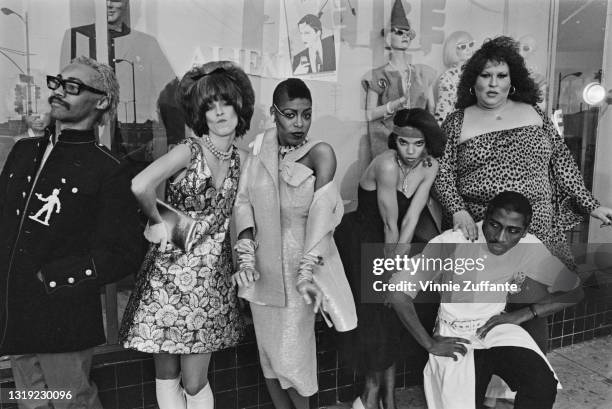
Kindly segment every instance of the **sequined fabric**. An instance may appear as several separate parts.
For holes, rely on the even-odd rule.
[[[302,396],[309,396],[317,392],[316,361],[316,344],[314,328],[315,316],[312,307],[306,304],[296,289],[298,265],[302,257],[308,213],[314,194],[314,185],[315,179],[311,169],[295,161],[304,155],[313,145],[309,144],[289,153],[279,164],[279,186],[282,248],[282,265],[286,299],[286,307],[265,306],[251,303],[251,307],[263,373],[266,378],[277,378],[284,389],[292,387]]]

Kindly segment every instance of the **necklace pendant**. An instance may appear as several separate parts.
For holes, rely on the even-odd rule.
[[[497,114],[495,118],[497,119],[495,120],[502,120],[502,116],[499,114]]]

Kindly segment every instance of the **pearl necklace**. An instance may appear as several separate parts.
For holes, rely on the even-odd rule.
[[[396,160],[401,172],[403,177],[402,186],[402,191],[407,197],[408,187],[408,177],[411,171],[415,169],[421,162],[423,160],[419,159],[417,160],[414,165],[407,170],[404,169],[404,166],[399,158],[400,157],[396,155]]]
[[[229,150],[225,152],[218,149],[214,144],[211,139],[209,135],[204,135],[202,139],[205,146],[216,158],[222,161],[228,161],[231,157],[232,152],[231,145]]]
[[[297,145],[279,145],[279,153],[281,157],[282,158],[283,158],[289,153],[300,148],[305,145],[308,141],[308,139],[304,139],[304,141],[303,141]]]

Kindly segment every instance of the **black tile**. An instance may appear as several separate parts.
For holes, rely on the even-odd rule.
[[[563,310],[564,312],[564,320],[569,320],[574,318],[575,316],[575,309],[572,307],[568,307]]]
[[[562,325],[559,323],[554,323],[556,324],[549,325],[549,338],[552,338],[561,336],[562,329]]]
[[[336,388],[336,370],[331,370],[329,371],[320,372],[318,376],[318,384],[320,390],[324,390],[334,388]]]
[[[117,391],[113,389],[113,390],[102,391],[98,393],[99,399],[104,409],[118,409],[117,400]],[[126,409],[122,407],[121,409]]]
[[[258,406],[258,409],[275,409],[275,407],[272,402],[268,402],[268,403],[261,405]],[[312,409],[312,406],[311,407]]]
[[[594,329],[595,325],[595,317],[593,316],[586,316],[584,320],[584,329],[586,330],[590,330]]]
[[[117,383],[118,388],[126,386],[134,385],[142,383],[142,376],[141,361],[124,364],[116,365]]]
[[[336,390],[337,389],[329,389],[331,390],[327,390],[319,391],[318,396],[318,405],[321,406],[325,406],[332,405],[337,403]]]
[[[584,318],[576,318],[574,321],[574,331],[575,333],[579,333],[583,331],[584,329]]]
[[[597,328],[601,327],[604,323],[604,317],[605,317],[604,313],[599,313],[595,315],[595,328]]]
[[[576,317],[581,317],[585,315],[586,307],[584,302],[581,302],[574,307]]]
[[[132,386],[120,388],[117,389],[117,397],[118,407],[121,409],[142,408],[143,404],[143,393],[142,384]]]
[[[215,371],[236,367],[236,348],[230,348],[215,353],[213,355]]]
[[[354,370],[351,368],[340,368],[339,370],[338,368],[338,373],[337,382],[338,386],[346,386],[351,385],[353,384],[355,379],[354,376]]]
[[[564,321],[563,320],[563,311],[559,311],[554,314],[552,319],[553,323],[560,322]]]
[[[91,372],[91,378],[94,382],[100,391],[112,389],[116,389],[116,382],[115,365],[109,365],[107,366],[93,368]]]
[[[256,385],[254,386],[237,389],[237,400],[238,408],[244,408],[258,404],[258,386]]]
[[[415,372],[407,372],[405,375],[405,382],[404,387],[407,387],[419,385],[423,385],[423,373],[414,371]]]
[[[219,371],[215,371],[214,375],[214,390],[219,392],[223,391],[234,390],[236,387],[236,374],[237,368],[232,368],[234,369],[230,369]]]
[[[395,387],[404,387],[405,381],[405,373],[400,373],[395,375]]]
[[[215,405],[216,409],[235,409],[237,400],[236,391],[232,389],[232,391],[221,392],[215,394]]]
[[[337,359],[336,357],[337,353],[333,349],[329,351],[317,354],[318,366],[318,371],[323,371],[337,368]]]
[[[586,302],[586,313],[589,314],[594,314],[596,311],[595,304],[589,300],[589,301]]]
[[[572,343],[575,344],[582,342],[584,339],[584,333],[581,332],[581,333],[574,334],[573,338],[572,339]]]
[[[258,384],[259,374],[260,370],[258,365],[252,365],[248,366],[242,367],[237,368],[237,387],[240,388],[244,387]]]
[[[572,344],[572,335],[566,335],[561,338],[561,346],[568,346]]]
[[[265,383],[263,384],[258,385],[259,398],[259,405],[264,404],[272,401],[266,384]]]
[[[593,330],[589,330],[584,332],[584,341],[589,341],[587,340],[593,339],[594,335],[594,331]]]
[[[242,366],[259,363],[258,355],[258,351],[256,343],[247,343],[239,345],[236,349],[237,351],[237,365]]]
[[[571,321],[565,321],[563,324],[563,336],[571,335],[574,331],[573,332],[574,327],[574,323],[573,320]]]
[[[336,350],[335,335],[327,329],[326,329],[321,332],[317,346],[317,352],[324,352],[329,351]]]
[[[147,382],[154,381],[155,379],[155,368],[153,359],[146,359],[141,362],[142,370],[142,380],[143,382]]]
[[[319,406],[318,393],[315,393],[315,394],[309,397],[309,407],[312,408],[319,408]]]
[[[351,386],[347,386],[339,387],[337,391],[338,399],[339,402],[348,402],[352,403],[356,396],[354,394],[352,384]]]
[[[358,382],[353,385],[353,389],[355,394],[355,396],[360,395],[364,391],[365,387],[365,383],[363,382]]]
[[[145,407],[149,405],[150,405],[156,404],[157,401],[156,396],[156,386],[155,382],[146,382],[148,383],[143,383],[142,387],[143,389],[143,399]]]
[[[556,339],[551,339],[550,350],[558,348],[561,346],[561,338],[554,338]]]

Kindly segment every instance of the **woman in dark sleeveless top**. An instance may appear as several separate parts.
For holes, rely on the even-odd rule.
[[[432,218],[426,206],[430,190],[438,170],[438,161],[434,158],[441,154],[445,138],[433,116],[423,109],[416,108],[397,112],[394,121],[394,127],[388,141],[389,149],[376,157],[365,171],[359,183],[357,211],[345,215],[334,236],[355,297],[358,315],[358,329],[341,336],[343,359],[347,360],[359,371],[366,374],[366,384],[364,392],[353,402],[353,408],[379,409],[379,389],[385,388],[382,394],[384,408],[394,408],[395,366],[399,350],[406,350],[406,342],[400,342],[402,324],[392,310],[385,307],[383,303],[363,303],[370,297],[361,288],[371,287],[370,281],[388,278],[384,275],[376,277],[371,274],[363,275],[361,270],[362,252],[367,250],[363,243],[378,244],[367,257],[394,257],[405,252],[409,243],[425,243],[432,238],[430,233],[422,234],[418,227],[427,218]],[[418,346],[414,340],[411,345]]]

